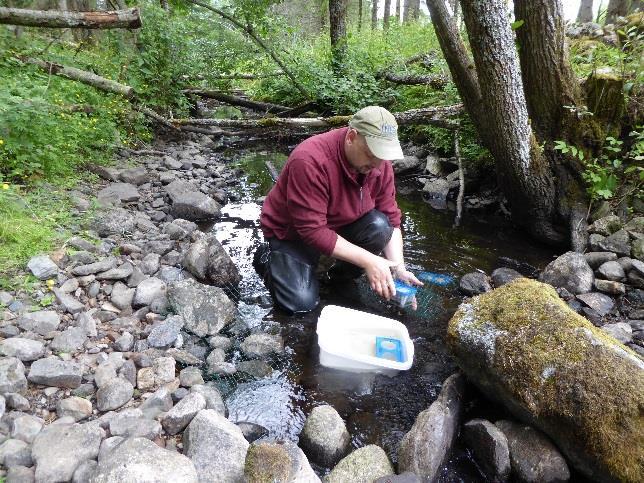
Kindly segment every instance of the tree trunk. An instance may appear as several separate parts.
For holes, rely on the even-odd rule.
[[[160,0],[160,4],[164,11],[169,11],[169,4],[168,0]]]
[[[334,117],[300,118],[284,118],[244,119],[174,119],[173,121],[176,125],[209,126],[246,128],[273,128],[277,127],[308,128],[325,128],[343,126],[347,125],[352,116],[332,116]],[[461,114],[463,109],[461,104],[457,105],[417,109],[402,112],[394,113],[397,123],[401,125],[420,123],[432,125],[449,129],[454,129],[458,128],[458,123],[450,120],[448,118]]]
[[[377,16],[378,10],[378,0],[372,0],[371,22],[371,26],[372,30],[373,30],[377,29],[377,25],[378,15]]]
[[[485,145],[489,147],[490,141],[487,131],[487,122],[485,110],[483,109],[481,91],[475,67],[461,38],[454,17],[450,16],[445,5],[445,0],[427,0],[430,15],[441,49],[446,60],[453,80],[465,107],[477,129],[480,137]]]
[[[396,8],[395,12],[396,20],[396,24],[399,25],[401,21],[401,0],[396,0],[396,4],[395,8]]]
[[[231,105],[240,106],[267,113],[279,113],[290,110],[289,107],[264,102],[254,101],[241,97],[223,93],[219,91],[204,89],[184,89],[182,92],[189,95],[196,95],[202,97],[214,99]]]
[[[644,12],[644,1],[642,0],[633,0],[631,3],[630,7],[629,12],[630,13],[637,11]]]
[[[592,9],[593,5],[593,0],[581,0],[576,22],[580,23],[593,22],[593,13]]]
[[[389,28],[390,16],[391,4],[391,0],[384,0],[384,8],[383,25],[383,29],[387,30]]]
[[[447,77],[440,74],[425,75],[405,74],[396,74],[388,72],[381,72],[383,73],[378,73],[377,78],[381,78],[393,83],[403,85],[428,85],[437,90],[443,90],[446,86],[448,81]]]
[[[420,0],[412,0],[412,17],[415,21],[419,19],[420,11]]]
[[[360,32],[362,28],[363,10],[363,0],[358,0],[358,32]]]
[[[490,150],[494,158],[500,186],[511,204],[513,221],[524,227],[537,238],[553,244],[562,244],[568,240],[569,232],[563,233],[558,230],[555,202],[556,190],[554,175],[536,140],[531,128],[522,83],[514,36],[508,20],[508,12],[504,0],[461,0],[462,8],[481,88],[482,102],[490,132],[495,134],[488,139]]]
[[[408,23],[411,19],[411,10],[412,0],[404,0],[403,3],[403,23]]]
[[[103,91],[119,94],[127,98],[133,98],[135,93],[133,88],[131,87],[86,71],[34,58],[23,57],[19,58],[22,62],[35,65],[41,68],[51,75],[56,75],[87,84]]]
[[[331,47],[335,66],[338,67],[342,65],[346,56],[347,46],[346,16],[347,12],[347,0],[329,0],[329,11],[330,29]]]
[[[117,28],[138,28],[142,26],[138,8],[114,11],[98,11],[82,12],[51,10],[34,10],[0,7],[0,24],[6,24],[37,27],[56,28],[112,29]]]
[[[625,16],[628,14],[629,6],[629,0],[610,0],[608,4],[606,15],[606,24],[614,23],[618,16]]]

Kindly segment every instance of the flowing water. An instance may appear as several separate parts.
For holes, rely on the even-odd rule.
[[[395,463],[398,443],[413,424],[417,415],[436,399],[443,380],[456,370],[444,342],[447,322],[462,299],[454,284],[444,287],[427,284],[418,294],[419,308],[416,312],[399,310],[375,296],[363,279],[338,287],[322,286],[320,308],[304,317],[290,317],[272,308],[268,292],[252,267],[253,252],[262,238],[259,226],[260,202],[273,184],[263,163],[270,160],[279,170],[287,156],[277,151],[246,152],[239,161],[244,170],[232,201],[224,207],[222,219],[214,227],[216,235],[238,266],[244,279],[232,293],[238,302],[241,323],[231,329],[237,334],[258,329],[283,335],[286,352],[268,362],[273,372],[265,377],[233,376],[218,380],[229,406],[230,420],[252,422],[268,428],[267,440],[284,439],[296,441],[309,411],[319,404],[331,404],[346,422],[355,448],[374,443],[380,445]],[[508,257],[542,268],[552,259],[553,252],[533,243],[501,222],[495,223],[466,213],[461,228],[453,229],[453,212],[437,212],[424,203],[418,194],[398,195],[398,203],[402,211],[406,263],[414,272],[431,271],[457,278],[472,270],[483,270],[488,273],[499,266],[498,257]],[[415,360],[411,369],[394,377],[352,374],[320,367],[315,331],[317,318],[321,309],[327,304],[335,304],[394,318],[406,324],[415,346]],[[459,441],[441,476],[442,481],[483,481],[479,471]],[[468,412],[493,414],[495,408],[470,407]],[[233,356],[233,363],[243,359],[238,350]],[[322,475],[329,468],[315,468]]]

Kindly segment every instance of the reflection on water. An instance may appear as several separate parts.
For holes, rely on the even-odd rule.
[[[283,336],[287,350],[284,356],[271,362],[273,373],[264,379],[238,378],[227,381],[226,394],[231,420],[257,423],[270,430],[266,439],[287,439],[296,441],[306,415],[316,405],[331,404],[347,423],[354,448],[376,443],[384,448],[395,464],[399,442],[412,425],[417,415],[434,401],[444,380],[456,369],[444,342],[446,324],[461,300],[453,285],[444,287],[428,284],[418,293],[419,309],[417,313],[403,312],[374,295],[364,280],[321,289],[321,305],[315,312],[299,318],[288,317],[266,304],[268,292],[252,267],[252,255],[261,238],[259,223],[260,206],[257,201],[273,186],[263,163],[268,159],[280,170],[286,157],[280,153],[252,153],[242,160],[247,175],[238,186],[238,201],[224,206],[221,220],[215,227],[215,233],[239,268],[243,278],[239,286],[239,315],[247,329],[278,332]],[[490,273],[496,267],[498,256],[509,256],[542,267],[550,260],[551,253],[530,243],[506,227],[477,220],[467,212],[462,228],[452,229],[453,214],[435,212],[417,196],[398,196],[399,205],[404,215],[402,227],[405,235],[405,253],[408,266],[412,270],[442,273],[457,278],[476,268]],[[320,367],[314,326],[320,311],[327,304],[341,305],[397,319],[405,323],[415,344],[415,361],[411,369],[394,377],[352,374]],[[440,479],[444,481],[478,481],[478,472],[464,449],[458,447]],[[232,359],[238,360],[242,355],[236,350]]]

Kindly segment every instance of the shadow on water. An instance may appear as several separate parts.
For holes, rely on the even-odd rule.
[[[419,293],[419,311],[403,312],[375,296],[363,279],[340,286],[321,288],[321,306],[314,312],[303,317],[289,317],[271,307],[268,292],[252,267],[252,255],[262,238],[259,222],[261,197],[267,194],[273,184],[263,163],[270,161],[279,170],[287,157],[281,152],[245,152],[239,162],[244,171],[235,193],[236,200],[223,207],[221,221],[214,226],[215,234],[238,266],[243,277],[236,294],[244,330],[262,330],[283,335],[287,350],[285,354],[269,363],[273,372],[262,378],[236,376],[219,380],[225,393],[231,420],[252,422],[268,428],[267,440],[284,439],[296,441],[306,416],[313,406],[331,404],[346,422],[355,448],[374,443],[383,447],[395,464],[400,440],[411,427],[417,415],[435,400],[443,382],[456,368],[445,347],[446,324],[461,300],[454,284],[445,288],[427,284]],[[542,268],[551,258],[552,252],[535,245],[504,224],[476,219],[467,212],[462,228],[452,229],[453,213],[434,212],[417,194],[397,196],[403,215],[406,260],[410,270],[438,272],[456,278],[477,268],[489,273],[497,266],[498,256],[508,256]],[[321,308],[329,304],[345,306],[397,319],[405,323],[415,344],[415,360],[411,369],[394,377],[353,374],[321,367],[314,328]],[[440,481],[482,481],[478,470],[461,444],[458,444],[444,470]],[[238,349],[233,355],[233,361],[242,360]],[[316,468],[322,475],[328,468]]]

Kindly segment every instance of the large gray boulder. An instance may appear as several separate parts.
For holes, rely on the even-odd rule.
[[[444,463],[450,452],[455,439],[457,435],[461,417],[465,387],[464,377],[459,374],[453,374],[444,383],[440,394],[427,410],[420,413],[410,431],[403,437],[398,452],[398,464],[401,472],[409,471],[428,481],[433,481],[437,478]]]
[[[183,317],[186,329],[200,337],[217,334],[220,330],[232,321],[236,313],[236,307],[221,288],[203,285],[193,280],[184,280],[170,284],[168,291],[168,300],[174,312]]]
[[[36,465],[36,482],[64,482],[70,480],[78,466],[86,460],[97,459],[101,441],[105,435],[105,431],[96,423],[78,424],[72,424],[56,423],[45,427],[35,438],[32,448],[32,457]]]
[[[245,473],[246,481],[252,482],[269,481],[279,481],[285,483],[319,483],[320,479],[316,476],[302,451],[293,442],[265,443],[251,445],[248,450],[245,462]]]
[[[131,233],[135,230],[136,224],[136,220],[130,212],[122,208],[110,208],[100,212],[96,217],[94,221],[94,228],[99,236],[104,237],[108,237],[114,235],[122,235],[126,233]]]
[[[51,259],[48,255],[42,254],[31,258],[26,267],[31,271],[34,276],[40,280],[44,280],[55,277],[58,273],[59,268]]]
[[[141,197],[135,185],[129,183],[125,183],[115,182],[117,183],[112,183],[98,192],[97,197],[100,202],[104,202],[106,204],[111,204],[123,202],[132,202],[136,201]]]
[[[138,308],[150,305],[154,300],[165,298],[167,289],[165,282],[155,277],[144,279],[137,287],[132,302],[133,308]]]
[[[642,435],[641,409],[644,404],[644,361],[633,352],[569,308],[552,287],[529,279],[518,279],[506,285],[463,304],[449,322],[447,342],[459,365],[473,383],[492,400],[500,402],[520,420],[545,432],[566,456],[569,463],[594,481],[644,481],[642,445],[633,443]]]
[[[202,193],[192,184],[188,182],[178,180],[171,183],[166,186],[166,191],[169,196],[172,203],[170,210],[172,215],[176,218],[180,218],[191,221],[196,221],[212,219],[219,217],[221,213],[221,207],[217,202],[208,196]]]
[[[336,410],[332,406],[326,405],[315,407],[311,412],[307,418],[299,438],[299,444],[310,459],[323,466],[331,467],[348,453],[350,441],[350,435],[345,426],[344,422]]]
[[[54,356],[51,356],[46,358],[38,360],[32,363],[28,376],[28,380],[33,383],[48,386],[61,387],[73,389],[81,385],[82,369],[81,365],[75,362],[61,360]]]
[[[190,423],[183,436],[184,454],[190,458],[196,469],[200,482],[216,481],[223,483],[237,483],[244,479],[244,464],[249,444],[245,439],[240,429],[234,424],[213,410],[206,409],[199,412]]]
[[[506,436],[500,429],[489,421],[482,419],[473,419],[463,425],[463,437],[471,451],[476,461],[490,481],[499,481],[503,482],[508,480],[510,475],[511,467],[508,443]]]
[[[354,483],[371,482],[378,478],[393,474],[393,467],[387,455],[381,447],[374,445],[368,445],[354,451],[339,462],[325,479],[325,483]]]
[[[21,392],[27,388],[27,380],[25,377],[25,368],[22,362],[18,358],[12,357],[2,357],[0,360],[0,394]]]
[[[24,362],[36,360],[44,355],[44,344],[39,341],[17,337],[3,340],[0,344],[0,354],[4,356],[15,357]]]
[[[236,266],[228,254],[218,240],[213,236],[205,236],[191,244],[184,258],[183,263],[184,268],[200,281],[223,287],[229,285],[236,285],[242,279]]]
[[[593,286],[594,276],[593,271],[583,254],[570,251],[560,256],[546,267],[540,276],[539,280],[549,284],[557,288],[564,288],[573,294],[580,294],[590,292]]]
[[[151,441],[143,438],[131,438],[125,440],[115,447],[100,460],[94,474],[90,479],[90,483],[163,483],[167,482],[196,483],[207,480],[199,480],[194,466],[190,460],[185,456],[173,451],[169,451],[161,448]],[[221,481],[214,479],[210,481]]]
[[[512,470],[518,481],[540,483],[554,483],[565,482],[570,479],[570,473],[566,462],[554,445],[541,433],[528,426],[515,423],[505,420],[496,422],[496,426],[504,433],[508,441]]]

